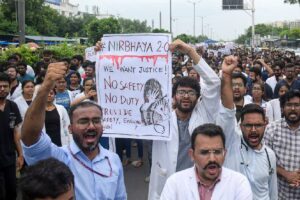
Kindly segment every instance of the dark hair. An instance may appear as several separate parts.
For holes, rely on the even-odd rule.
[[[23,90],[27,83],[32,82],[30,83],[34,83],[32,84],[35,85],[34,81],[30,80],[24,80],[22,83],[22,90]]]
[[[27,68],[27,64],[23,61],[20,62],[19,63],[18,61],[17,66],[23,66],[26,70]]]
[[[9,64],[6,69],[7,70],[11,68],[15,69],[16,73],[17,71],[17,69],[15,65],[13,65]]]
[[[242,73],[238,72],[234,72],[236,73],[232,73],[232,79],[238,79],[238,78],[242,79],[244,86],[245,88],[247,83],[247,79]]]
[[[85,86],[85,83],[90,80],[92,80],[94,82],[93,78],[88,77],[84,79],[83,82],[83,86]]]
[[[295,90],[290,90],[286,92],[283,96],[281,96],[279,100],[280,100],[280,107],[283,108],[284,108],[286,102],[287,102],[291,99],[295,97],[299,97],[300,99],[300,91],[298,90],[293,89]]]
[[[287,63],[289,64],[286,64],[285,68],[294,68],[296,66],[292,63]]]
[[[263,76],[261,74],[261,70],[259,68],[255,67],[251,67],[249,71],[255,73],[256,76],[261,76],[259,77]]]
[[[70,58],[63,58],[59,61],[63,62],[67,62],[69,65],[71,60]]]
[[[260,106],[256,104],[252,103],[246,105],[242,108],[241,113],[241,122],[243,122],[244,118],[245,115],[251,113],[257,113],[262,115],[264,121],[265,119],[265,114],[264,109]]]
[[[79,72],[75,71],[71,71],[69,75],[70,79],[71,77],[71,75],[75,74],[78,78],[80,80],[78,81],[80,85],[81,81],[81,76]]]
[[[225,135],[221,127],[217,125],[211,123],[207,123],[199,126],[195,128],[192,134],[191,139],[191,147],[194,151],[195,147],[195,142],[197,135],[203,135],[207,136],[212,137],[220,136],[222,140],[223,145],[225,148]]]
[[[85,66],[85,68],[89,67],[93,69],[95,72],[95,64],[97,63],[93,62],[90,62],[89,64]]]
[[[75,55],[71,58],[74,59],[76,59],[82,63],[84,59],[83,60],[83,56],[79,55]]]
[[[92,101],[83,101],[75,105],[70,108],[69,113],[70,122],[72,125],[73,121],[73,114],[75,110],[82,107],[84,108],[91,107],[93,106],[98,108],[101,112],[102,114],[102,110],[101,106],[100,106],[94,102]]]
[[[0,72],[0,81],[4,82],[8,82],[10,86],[10,84],[11,82],[9,77],[8,74],[4,73],[5,72]]]
[[[197,97],[197,99],[200,95],[200,85],[198,81],[190,77],[183,77],[177,81],[173,86],[172,91],[172,96],[173,98],[176,94],[177,88],[180,87],[189,87],[195,90]]]
[[[8,61],[13,59],[14,60],[18,61],[18,57],[16,55],[12,55],[8,57],[7,60]]]
[[[276,68],[274,67],[279,66],[281,70],[282,69],[285,67],[285,63],[284,62],[279,60],[280,61],[275,61],[272,66],[272,68]]]
[[[74,176],[69,167],[62,162],[56,159],[52,158],[47,158],[49,159],[42,160],[38,162],[34,165],[28,167],[25,172],[21,177],[19,183],[22,195],[22,200],[30,200],[38,198],[45,198],[47,197],[56,198],[60,195],[66,193],[70,188],[74,187]]]

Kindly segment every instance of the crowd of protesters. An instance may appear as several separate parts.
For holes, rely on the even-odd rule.
[[[171,136],[171,141],[147,141],[119,138],[115,139],[116,148],[112,148],[108,138],[101,137],[103,131],[102,120],[102,109],[97,104],[95,63],[85,60],[82,55],[75,55],[70,58],[55,59],[51,51],[44,50],[40,61],[31,66],[27,65],[20,54],[12,54],[1,67],[0,74],[0,199],[17,199],[17,189],[16,172],[23,168],[20,186],[24,198],[31,199],[56,198],[69,193],[68,199],[127,199],[122,168],[131,163],[134,167],[141,167],[143,163],[143,145],[148,146],[148,154],[151,171],[145,181],[149,182],[148,199],[220,199],[295,200],[300,198],[300,57],[289,51],[269,50],[254,51],[244,48],[233,48],[228,52],[219,51],[219,47],[193,47],[177,39],[169,46],[172,53],[172,62],[173,106]],[[53,187],[47,192],[37,191],[33,181],[35,177],[41,177],[36,183],[45,181],[42,190],[47,190],[47,184],[61,184],[63,188]],[[138,160],[131,161],[131,145],[137,145]],[[58,160],[40,161],[52,157]],[[52,165],[58,169],[50,171]],[[116,154],[109,150],[116,149]],[[59,178],[67,177],[65,181]]]

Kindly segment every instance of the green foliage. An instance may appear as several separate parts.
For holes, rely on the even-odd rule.
[[[198,35],[200,36],[196,37],[184,34],[180,34],[182,35],[178,35],[175,39],[180,39],[186,43],[190,43],[194,44],[196,43],[200,43],[208,39],[208,37],[206,36]]]
[[[22,56],[24,60],[27,64],[32,65],[38,61],[39,60],[39,56],[38,52],[34,51],[33,51],[26,46],[28,45],[22,45],[21,47],[17,47],[11,46],[5,51],[1,54],[0,55],[0,62],[4,62],[8,60],[6,59],[13,54],[16,53],[20,53]]]
[[[147,25],[147,21],[142,21],[142,22],[138,20],[132,20],[123,18],[119,18],[118,21],[121,27],[122,33],[146,33],[151,32],[151,27],[148,27]]]
[[[111,18],[99,19],[101,20],[96,19],[89,23],[88,28],[87,26],[88,39],[91,44],[95,44],[97,41],[103,37],[103,34],[112,34],[121,33],[121,27],[117,19],[110,17]]]
[[[70,58],[71,57],[78,54],[83,55],[84,55],[84,51],[86,47],[87,46],[77,45],[70,45],[66,43],[60,43],[62,44],[49,46],[45,49],[51,50],[53,52],[54,56],[60,59],[68,57]]]
[[[296,28],[289,30],[285,30],[280,33],[280,36],[283,37],[287,37],[289,39],[299,39],[300,37],[300,28]]]
[[[153,29],[152,32],[153,33],[169,33],[169,31],[164,29],[160,29],[156,28],[157,29]]]
[[[299,3],[300,5],[300,0],[284,0],[284,3],[296,4]]]

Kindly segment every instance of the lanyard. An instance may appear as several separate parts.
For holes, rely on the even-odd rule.
[[[108,157],[106,155],[105,158],[108,162],[110,169],[110,174],[108,175],[103,174],[94,170],[85,164],[78,158],[77,158],[75,154],[71,151],[70,146],[68,146],[68,148],[73,158],[77,161],[84,167],[91,172],[96,174],[102,177],[106,177],[107,178],[112,176],[112,169],[110,161]]]

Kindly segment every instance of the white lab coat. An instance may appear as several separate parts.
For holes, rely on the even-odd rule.
[[[11,96],[10,92],[9,95],[8,94],[7,99],[14,101],[16,100],[14,99],[16,99],[21,96],[22,96],[22,85],[19,81],[18,84],[18,85]]]
[[[153,141],[152,154],[152,164],[150,178],[148,198],[150,200],[155,200],[160,198],[161,192],[168,177],[173,174],[176,170],[179,142],[177,120],[177,116],[174,110],[172,114],[171,133],[171,141]],[[220,93],[220,80],[216,73],[211,69],[202,58],[199,63],[194,66],[195,70],[200,74],[201,79],[200,83],[201,87],[201,98],[196,105],[192,113],[189,123],[189,133],[192,134],[193,130],[200,125],[207,123],[214,123],[219,109]]]
[[[211,200],[252,200],[252,193],[250,185],[246,177],[239,173],[229,169],[223,167],[220,180],[215,186],[212,196]],[[200,200],[197,181],[194,166],[185,170],[176,173],[169,177],[162,192],[160,200]]]
[[[24,118],[27,110],[29,106],[28,105],[26,101],[27,100],[25,100],[23,95],[20,96],[13,101],[17,104],[17,105],[19,109],[23,122],[24,120]]]

